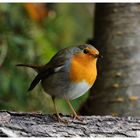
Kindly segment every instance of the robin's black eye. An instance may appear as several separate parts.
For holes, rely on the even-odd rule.
[[[86,49],[85,49],[82,51],[86,54],[88,54],[90,52]]]

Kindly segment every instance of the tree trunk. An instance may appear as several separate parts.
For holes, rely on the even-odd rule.
[[[140,4],[119,4],[96,4],[95,19],[95,35],[96,46],[100,51],[104,58],[99,61],[98,77],[95,84],[91,90],[91,93],[89,98],[86,102],[84,106],[81,107],[80,113],[83,114],[108,115],[113,114],[111,115],[125,116],[129,115],[136,116],[140,116]]]
[[[60,123],[54,120],[53,116],[51,115],[47,115],[35,113],[19,113],[15,112],[1,111],[0,114],[0,137],[73,137],[77,136],[84,137],[132,137],[140,137],[140,118],[136,118],[128,117],[123,118],[107,116],[102,116],[104,117],[98,116],[83,116],[84,120],[83,122],[75,120],[68,116],[63,116],[62,114],[63,119],[67,119],[70,123],[66,124]]]

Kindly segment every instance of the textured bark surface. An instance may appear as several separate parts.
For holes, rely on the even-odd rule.
[[[134,116],[140,116],[140,4],[133,4],[135,3],[127,4],[120,4],[114,3],[116,4],[96,4],[95,21],[95,34],[96,46],[100,51],[104,58],[99,61],[98,77],[94,86],[93,87],[89,98],[83,107],[81,108],[80,113],[83,114],[108,115],[112,115],[125,116],[129,115]]]
[[[65,119],[69,121],[69,123],[67,124],[60,123],[55,121],[52,115],[48,115],[33,113],[20,113],[4,111],[0,111],[0,137],[52,137],[73,137],[77,136],[84,137],[140,137],[140,118],[128,117],[123,118],[108,116],[83,116],[84,120],[83,122],[75,120],[68,116],[61,116]]]

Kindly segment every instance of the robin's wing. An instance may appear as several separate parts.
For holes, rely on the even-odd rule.
[[[69,50],[64,50],[59,52],[51,59],[51,60],[48,64],[44,65],[38,74],[32,82],[28,90],[29,91],[31,91],[40,81],[41,80],[46,78],[57,72],[59,72],[61,68],[65,65],[66,61],[70,59],[70,57],[68,56],[66,51],[67,51]]]

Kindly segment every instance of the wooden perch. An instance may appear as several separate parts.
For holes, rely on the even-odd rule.
[[[0,111],[0,137],[52,137],[73,137],[77,136],[84,137],[140,137],[140,117],[123,117],[123,118],[108,116],[83,116],[84,120],[83,122],[77,120],[73,120],[71,117],[62,115],[62,117],[70,122],[70,123],[66,124],[60,123],[56,121],[52,115],[46,115],[39,113],[22,113],[18,112]]]

